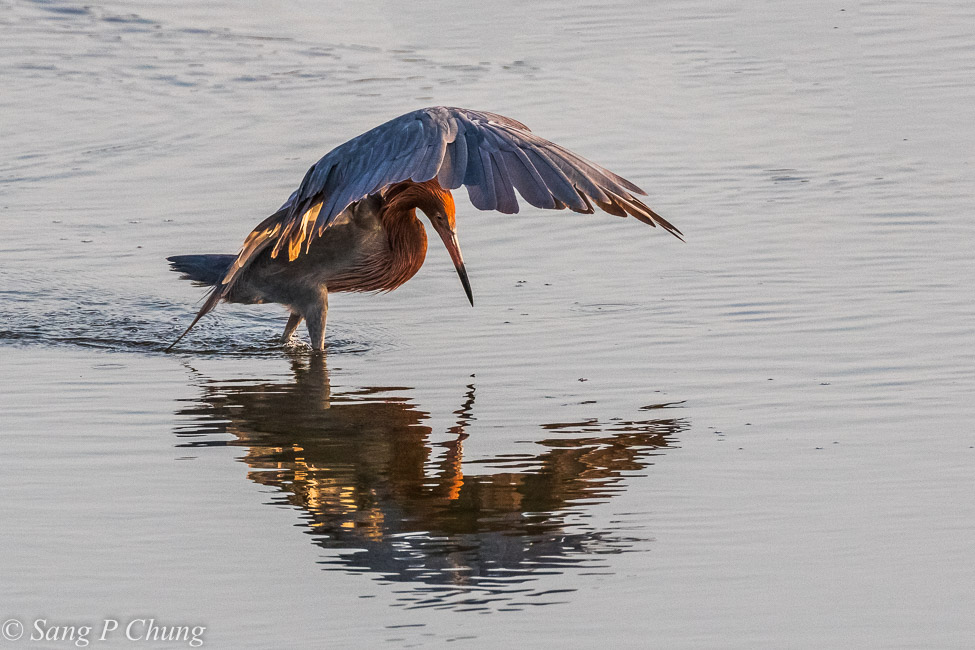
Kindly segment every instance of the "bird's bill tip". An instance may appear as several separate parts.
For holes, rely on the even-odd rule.
[[[472,306],[474,305],[471,287],[456,233],[452,230],[444,228],[435,228],[443,241],[457,272],[469,301]]]
[[[473,308],[474,304],[471,287],[468,276],[464,265],[462,261],[459,265],[456,265],[457,272],[459,276],[466,294],[471,305]]]
[[[459,245],[457,245],[456,234],[452,238],[453,248],[448,244],[448,249],[458,275],[471,306],[474,305],[472,290],[464,262],[460,252]]]

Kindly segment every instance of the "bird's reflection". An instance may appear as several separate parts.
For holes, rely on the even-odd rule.
[[[288,503],[301,509],[309,532],[319,546],[337,551],[322,561],[328,567],[359,573],[377,573],[384,581],[410,584],[397,601],[411,607],[504,608],[551,603],[573,585],[537,590],[530,585],[542,575],[563,574],[569,567],[590,570],[605,566],[599,556],[628,550],[641,541],[627,536],[620,529],[596,529],[588,521],[588,507],[625,489],[626,475],[644,468],[686,425],[680,418],[549,423],[539,429],[536,451],[465,459],[463,446],[473,419],[475,385],[459,388],[455,425],[436,434],[427,423],[431,418],[411,401],[408,388],[392,387],[332,390],[324,360],[315,358],[293,361],[294,383],[225,382],[205,383],[202,398],[178,413],[185,418],[177,431],[183,446],[230,445],[244,447],[249,479],[279,491],[272,504]]]

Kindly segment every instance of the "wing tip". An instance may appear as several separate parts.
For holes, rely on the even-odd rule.
[[[655,227],[659,226],[683,242],[685,241],[683,234],[678,228],[655,212],[641,201],[632,196],[621,196],[613,194],[609,197],[613,200],[610,205],[617,210],[606,210],[606,206],[601,205],[607,212],[621,216],[630,215],[642,222]]]

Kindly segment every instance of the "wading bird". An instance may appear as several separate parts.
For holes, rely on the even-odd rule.
[[[174,271],[212,289],[194,320],[170,348],[180,341],[199,320],[222,300],[235,303],[283,303],[291,312],[282,339],[288,341],[304,318],[314,351],[323,351],[329,292],[391,291],[411,279],[424,262],[427,246],[426,230],[416,215],[417,208],[425,214],[444,243],[472,306],[473,298],[457,237],[454,202],[450,190],[466,185],[471,203],[478,209],[517,213],[519,208],[514,189],[533,207],[594,213],[593,204],[608,213],[623,217],[630,215],[651,226],[659,225],[680,239],[680,231],[632,195],[646,193],[631,182],[535,134],[518,121],[492,113],[449,107],[430,107],[399,116],[333,149],[308,170],[299,186],[286,202],[247,236],[238,255],[181,255],[168,258]]]

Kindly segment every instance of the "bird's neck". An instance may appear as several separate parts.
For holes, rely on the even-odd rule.
[[[427,238],[425,229],[416,214],[416,210],[412,208],[404,211],[388,211],[383,216],[383,225],[389,241],[390,249],[395,256],[411,259],[415,259],[416,267],[415,273],[424,260],[427,247]]]
[[[424,262],[427,248],[427,237],[424,227],[416,215],[415,207],[406,209],[385,209],[382,215],[383,228],[388,239],[389,251],[384,289],[391,290],[401,285],[414,276]]]
[[[412,278],[424,262],[427,249],[427,238],[425,228],[417,217],[416,210],[420,209],[428,214],[441,213],[453,214],[453,201],[450,193],[440,187],[436,179],[420,183],[406,181],[392,186],[384,194],[384,203],[380,217],[383,229],[388,237],[389,255],[386,261],[387,268],[384,289],[390,290],[399,286]]]

